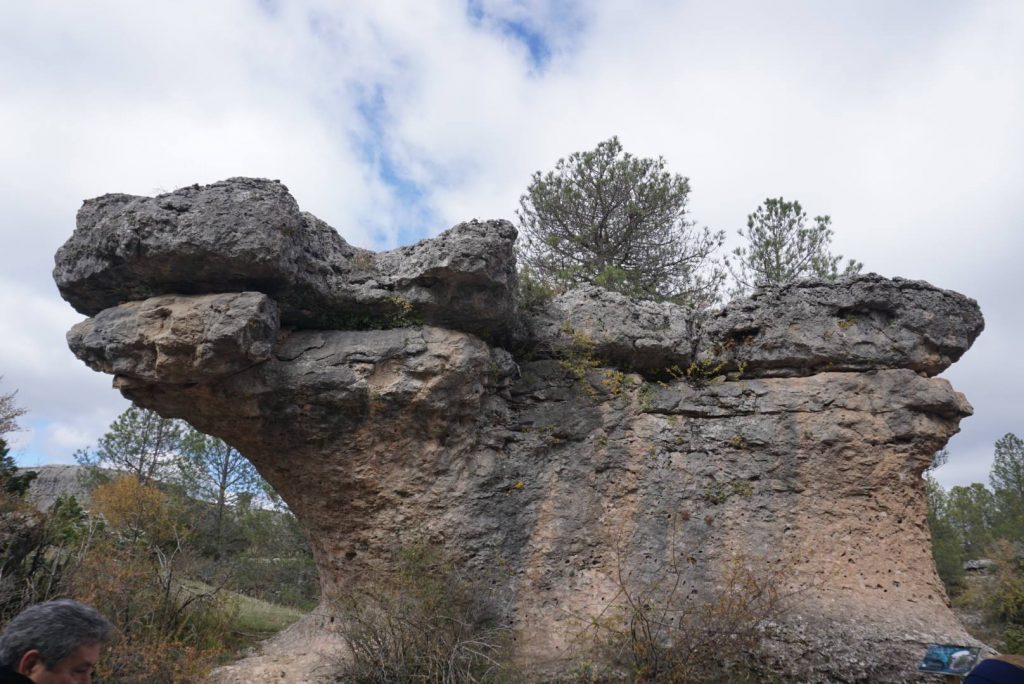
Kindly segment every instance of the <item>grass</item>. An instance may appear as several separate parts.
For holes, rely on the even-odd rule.
[[[297,609],[276,604],[223,589],[217,590],[210,585],[196,580],[187,580],[182,583],[184,589],[193,594],[216,592],[223,608],[231,615],[230,626],[233,632],[245,641],[254,641],[266,638],[286,628],[302,617],[305,613]]]

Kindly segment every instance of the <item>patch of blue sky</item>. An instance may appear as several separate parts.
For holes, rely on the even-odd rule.
[[[280,0],[255,0],[257,7],[267,15],[273,18],[279,16],[281,8],[280,4]]]
[[[22,468],[37,467],[65,461],[53,459],[29,447],[25,449],[11,449],[11,454],[14,458],[17,467]]]
[[[527,49],[530,59],[531,67],[540,72],[550,59],[552,54],[552,48],[546,36],[523,21],[490,13],[482,0],[467,0],[466,7],[467,14],[472,24],[479,26],[485,24],[496,29],[502,34],[522,43]]]
[[[11,455],[19,467],[34,467],[56,463],[74,463],[73,450],[69,450],[65,453],[51,454],[42,443],[44,435],[48,434],[53,426],[51,421],[39,419],[29,419],[20,421],[22,427],[26,428],[26,432],[17,432],[6,435]]]
[[[522,21],[504,17],[488,14],[480,0],[467,0],[467,13],[472,23],[478,25],[485,23],[491,25],[501,33],[523,44],[528,52],[532,69],[540,71],[549,61],[552,54],[552,48],[546,36],[541,32]]]
[[[372,243],[368,247],[379,250],[412,243],[436,233],[440,224],[439,216],[433,208],[429,184],[419,181],[403,167],[389,134],[392,118],[388,105],[389,89],[397,87],[372,76],[362,79],[342,79],[337,87],[325,89],[317,105],[328,118],[342,101],[345,107],[354,107],[358,121],[356,125],[340,131],[357,155],[361,164],[389,190],[393,198],[392,211],[385,217],[382,213],[368,218],[368,230]],[[347,40],[339,29],[337,17],[319,11],[309,12],[306,22],[311,36],[336,53],[338,59],[347,59],[343,46]],[[384,71],[392,76],[401,75],[404,70],[400,59]]]
[[[502,32],[522,42],[528,48],[533,68],[542,69],[550,59],[552,50],[545,37],[540,33],[531,29],[523,23],[505,20],[499,20],[498,25]]]

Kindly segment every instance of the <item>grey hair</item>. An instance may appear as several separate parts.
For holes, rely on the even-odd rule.
[[[13,618],[0,635],[0,665],[15,669],[23,655],[30,650],[37,650],[44,665],[50,670],[82,644],[105,643],[110,640],[113,632],[113,625],[94,608],[74,600],[60,599],[37,604],[29,607]]]

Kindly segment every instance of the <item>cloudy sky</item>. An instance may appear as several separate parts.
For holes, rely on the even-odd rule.
[[[691,178],[693,219],[733,234],[765,196],[799,199],[810,213],[833,216],[835,251],[862,260],[867,271],[920,279],[976,297],[986,316],[986,330],[972,349],[945,376],[967,395],[977,411],[950,444],[950,462],[936,474],[944,485],[986,480],[994,440],[1010,431],[1024,436],[1024,320],[1018,300],[1024,287],[1024,4],[1019,0],[662,1],[658,0],[160,0],[13,0],[0,9],[0,392],[14,391],[29,414],[14,442],[19,463],[69,462],[74,450],[92,444],[127,403],[110,387],[110,378],[87,370],[65,347],[64,332],[81,317],[61,300],[51,279],[54,251],[70,236],[81,200],[108,192],[151,194],[239,175],[283,179],[303,207],[326,220],[353,244],[380,250],[434,235],[461,219],[511,218],[531,173],[616,134],[634,155],[664,157],[671,170]]]

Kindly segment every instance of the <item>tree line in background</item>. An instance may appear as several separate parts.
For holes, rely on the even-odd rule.
[[[165,487],[171,486],[193,500],[206,502],[208,512],[202,520],[208,553],[215,556],[229,549],[232,534],[230,513],[237,505],[248,509],[256,499],[270,499],[276,504],[278,500],[273,490],[259,475],[253,466],[242,454],[222,440],[205,434],[180,421],[163,418],[154,412],[133,406],[117,417],[93,450],[81,450],[75,454],[76,461],[91,471],[93,479],[101,482],[110,478],[107,471],[131,475],[142,485],[160,484]]]
[[[690,179],[667,171],[665,159],[638,158],[625,151],[616,136],[589,151],[577,152],[557,161],[554,171],[534,173],[517,211],[520,228],[518,247],[521,296],[528,305],[578,285],[595,285],[633,297],[671,301],[703,310],[720,302],[725,294],[741,296],[762,285],[780,285],[805,276],[829,279],[860,272],[862,264],[851,259],[840,269],[842,258],[829,252],[833,234],[830,216],[809,217],[799,202],[769,197],[748,216],[746,229],[737,232],[746,243],[720,259],[717,253],[725,242],[725,231],[700,228],[689,218]]]
[[[45,511],[37,510],[26,495],[35,473],[18,470],[0,433],[0,626],[30,603],[69,596],[96,606],[117,625],[119,637],[105,652],[96,681],[196,681],[214,664],[247,645],[274,632],[318,603],[318,582],[307,540],[296,521],[246,459],[223,441],[198,432],[187,425],[133,406],[119,416],[93,449],[76,454],[85,469],[88,502],[80,502],[73,496],[61,496]],[[0,425],[12,432],[21,414],[12,394],[0,396]]]
[[[973,617],[965,621],[978,637],[1013,653],[1024,653],[1024,441],[1011,432],[996,441],[988,486],[980,482],[944,490],[928,472],[925,476],[929,525],[936,568],[955,606]],[[945,452],[941,452],[932,467],[940,467],[945,461]]]

